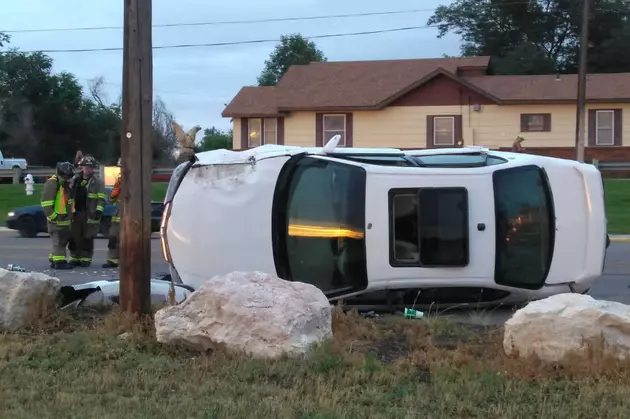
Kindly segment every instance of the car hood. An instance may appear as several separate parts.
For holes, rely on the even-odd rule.
[[[27,214],[31,214],[35,212],[41,211],[41,206],[39,205],[32,205],[30,206],[22,207],[15,209],[9,211],[15,213],[15,215]]]

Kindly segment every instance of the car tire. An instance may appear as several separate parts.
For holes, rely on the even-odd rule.
[[[31,216],[21,216],[18,221],[18,231],[21,237],[26,238],[33,238],[37,236],[38,232],[37,225],[34,218]]]
[[[100,234],[105,237],[108,237],[111,224],[111,217],[102,217],[100,222],[99,229],[99,234]]]

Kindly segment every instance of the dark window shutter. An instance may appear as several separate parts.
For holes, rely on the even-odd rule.
[[[623,126],[622,113],[622,109],[614,109],[614,146],[623,146]]]
[[[588,122],[588,140],[587,142],[589,146],[595,146],[596,144],[596,129],[597,131],[596,122],[596,110],[588,110],[588,116],[587,114]]]
[[[353,147],[353,114],[351,113],[346,113],[345,116],[346,121],[345,144],[346,147]]]
[[[433,135],[434,131],[434,121],[433,116],[427,116],[427,120],[426,123],[427,127],[426,140],[426,148],[433,148],[435,147]]]
[[[278,117],[277,120],[277,144],[280,145],[284,145],[284,117]]]
[[[552,114],[543,114],[543,131],[546,132],[551,132],[552,128],[551,127],[551,120]]]
[[[247,149],[248,147],[248,118],[241,118],[241,149]]]
[[[527,125],[528,115],[526,114],[521,114],[520,117],[520,132],[528,132],[528,123]]]
[[[318,147],[323,147],[323,114],[321,113],[316,113],[315,128],[315,133],[316,137],[315,140],[315,146]]]

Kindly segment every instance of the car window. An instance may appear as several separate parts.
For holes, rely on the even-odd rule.
[[[468,197],[466,188],[454,187],[428,188],[394,189],[390,191],[390,265],[395,266],[415,266],[422,267],[451,266],[455,267],[466,266],[469,261],[469,248]]]
[[[495,280],[500,284],[538,289],[544,284],[552,260],[555,231],[555,219],[551,192],[544,171],[535,165],[497,171],[493,175],[497,237],[496,245]]]
[[[361,167],[314,158],[307,157],[299,159],[288,182],[288,190],[282,223],[284,232],[280,236],[286,250],[281,262],[292,280],[313,284],[327,293],[340,292],[349,288],[364,289],[367,285],[367,276],[365,242],[365,195],[366,173]]]

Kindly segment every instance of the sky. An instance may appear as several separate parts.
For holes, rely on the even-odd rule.
[[[305,37],[328,34],[369,31],[425,25],[434,8],[441,4],[448,4],[450,0],[388,0],[269,0],[262,2],[251,0],[232,0],[228,2],[216,2],[204,0],[153,0],[153,25],[280,18],[416,10],[423,10],[411,13],[372,16],[294,21],[170,27],[153,27],[153,46],[231,42],[264,39],[278,40],[282,34],[300,33]],[[276,42],[239,45],[167,49],[154,49],[154,97],[158,96],[175,116],[176,121],[186,129],[198,124],[204,128],[214,126],[225,130],[231,128],[229,118],[221,118],[221,113],[242,86],[253,86]],[[1,0],[0,31],[39,29],[113,26],[122,28],[124,0],[89,1],[81,0],[39,0],[17,1]],[[435,28],[422,28],[414,30],[313,40],[330,61],[425,58],[459,53],[459,39],[452,34],[438,40]],[[84,86],[97,77],[103,77],[106,97],[111,103],[120,97],[122,86],[122,50],[77,53],[63,52],[48,53],[54,60],[54,72],[67,71],[73,73]],[[25,51],[122,47],[123,29],[30,32],[12,33],[11,46]]]

